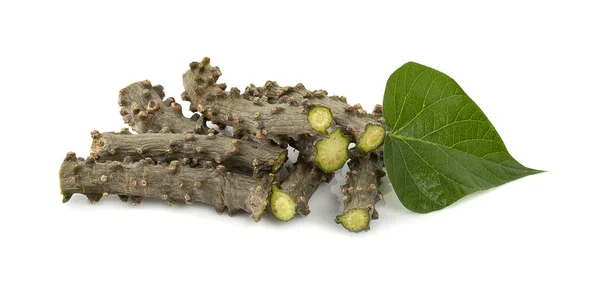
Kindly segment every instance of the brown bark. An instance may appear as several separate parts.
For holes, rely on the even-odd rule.
[[[333,175],[332,173],[325,173],[311,162],[303,159],[300,155],[298,159],[293,166],[289,176],[281,183],[280,190],[289,194],[296,204],[296,211],[306,216],[310,213],[308,202],[319,186],[323,182],[328,182],[332,179]]]
[[[128,157],[124,163],[116,161],[104,163],[95,162],[92,158],[85,159],[77,158],[73,152],[67,154],[59,173],[63,202],[67,202],[74,193],[85,194],[92,203],[99,201],[102,196],[117,195],[123,200],[131,199],[134,205],[139,205],[144,197],[150,197],[161,198],[170,204],[174,204],[176,200],[182,200],[189,204],[199,202],[213,205],[219,214],[227,210],[231,216],[241,209],[249,213],[257,222],[264,212],[273,181],[275,176],[271,174],[261,178],[256,178],[224,171],[224,167],[198,169],[180,165],[180,161],[173,161],[168,165],[156,165],[153,161],[148,159],[137,162],[130,162]]]
[[[342,224],[348,229],[354,231],[369,230],[369,219],[378,219],[378,214],[374,207],[376,202],[383,198],[383,195],[378,191],[381,184],[381,178],[386,175],[383,169],[384,165],[383,158],[383,147],[376,151],[364,155],[355,149],[351,150],[352,157],[348,164],[349,170],[347,173],[347,183],[341,186],[341,190],[343,196],[344,210],[342,214],[335,219]],[[364,226],[350,228],[345,224],[343,216],[353,210],[362,210],[367,216]]]
[[[270,209],[274,217],[282,221],[288,221],[293,219],[299,212],[306,216],[310,213],[308,202],[319,186],[323,182],[328,182],[333,178],[333,173],[325,173],[314,160],[316,152],[315,143],[319,137],[303,136],[293,144],[299,151],[299,155],[297,160],[292,167],[289,175],[280,184],[274,186],[270,201]]]
[[[266,98],[269,103],[278,104],[287,104],[297,106],[312,106],[316,105],[330,108],[335,122],[343,129],[346,134],[350,135],[355,143],[358,143],[361,137],[366,130],[368,125],[375,125],[383,128],[382,105],[377,105],[371,114],[367,113],[359,103],[353,106],[348,104],[346,98],[342,96],[329,96],[325,90],[308,91],[301,82],[294,86],[279,86],[275,81],[267,81],[263,87],[257,87],[253,86],[247,87],[243,95],[245,99],[262,98]],[[380,145],[382,144],[383,138],[382,139]]]
[[[165,96],[163,87],[159,85],[152,86],[149,80],[134,83],[122,89],[119,94],[119,104],[121,107],[121,114],[125,123],[131,126],[133,130],[139,133],[154,132],[171,132],[176,133],[191,132],[203,134],[208,132],[204,118],[197,114],[194,115],[190,118],[185,117],[182,113],[182,107],[172,97],[162,100]]]
[[[125,157],[129,157],[134,161],[149,158],[159,162],[169,162],[175,160],[180,160],[184,163],[196,164],[205,161],[211,161],[225,166],[228,171],[252,175],[256,177],[261,177],[266,173],[277,172],[285,162],[287,158],[287,150],[267,143],[258,143],[245,140],[241,140],[217,134],[202,135],[189,133],[177,134],[150,133],[140,134],[131,134],[128,130],[124,130],[119,133],[100,133],[96,130],[91,133],[93,140],[90,154],[99,162],[112,161],[122,161]]]
[[[235,132],[246,131],[258,139],[268,139],[280,144],[285,143],[288,137],[296,138],[300,135],[307,134],[314,135],[319,133],[312,128],[307,119],[307,112],[311,108],[303,105],[277,104],[270,104],[266,98],[259,97],[248,99],[241,97],[239,89],[233,88],[228,92],[224,83],[216,83],[221,74],[219,68],[211,66],[209,58],[205,58],[201,63],[192,62],[189,69],[183,76],[185,91],[182,95],[182,99],[191,102],[190,110],[194,112],[198,111],[215,124],[232,126]]]

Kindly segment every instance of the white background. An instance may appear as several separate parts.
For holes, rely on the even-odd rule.
[[[4,1],[0,6],[0,70],[2,106],[0,230],[0,288],[217,288],[310,288],[323,287],[336,288],[599,288],[599,213],[598,126],[600,9],[590,1],[538,2],[502,1],[497,4],[419,1],[392,4],[375,1],[312,3],[197,1],[186,3],[157,4],[148,2],[111,4],[104,3]],[[91,206],[81,194],[63,205],[59,193],[58,168],[68,150],[85,157],[89,152],[90,130],[115,131],[123,127],[117,103],[118,90],[132,82],[146,79],[165,86],[167,95],[178,98],[183,89],[181,77],[190,63],[208,55],[223,70],[222,82],[242,88],[251,83],[261,85],[270,78],[285,86],[303,82],[308,89],[326,89],[330,94],[345,95],[351,103],[361,102],[367,110],[380,103],[388,76],[406,61],[415,61],[435,68],[453,77],[487,114],[503,138],[513,156],[526,166],[549,171],[469,196],[442,211],[420,216],[402,207],[387,181],[384,185],[385,199],[376,205],[381,216],[367,233],[349,233],[332,221],[340,211],[339,185],[343,183],[341,175],[328,186],[322,186],[310,203],[313,214],[283,224],[268,216],[257,224],[245,214],[235,216],[217,215],[211,207],[199,204],[169,207],[159,201],[146,201],[137,209],[113,197]]]

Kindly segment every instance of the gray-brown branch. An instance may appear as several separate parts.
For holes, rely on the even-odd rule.
[[[319,186],[323,182],[328,182],[332,179],[333,173],[325,173],[313,163],[305,160],[300,156],[293,166],[289,176],[281,183],[280,190],[287,192],[297,204],[296,210],[306,216],[310,213],[308,202]]]
[[[269,103],[278,104],[289,104],[295,106],[312,106],[316,105],[330,108],[335,122],[343,129],[346,134],[352,136],[353,142],[358,143],[361,137],[367,130],[369,126],[377,126],[383,128],[382,105],[376,105],[371,115],[365,111],[360,104],[353,105],[349,105],[345,97],[341,96],[328,96],[327,91],[323,90],[308,91],[301,82],[294,86],[280,86],[274,81],[267,81],[263,87],[248,86],[242,96],[247,99],[262,98],[266,98]],[[379,144],[383,144],[383,135]],[[378,146],[372,149],[376,149]]]
[[[145,133],[150,131],[157,132],[171,132],[175,133],[192,132],[204,134],[208,132],[204,118],[197,114],[195,114],[190,118],[185,117],[182,113],[182,107],[172,97],[162,100],[165,96],[163,87],[160,85],[152,86],[149,80],[134,83],[122,89],[119,93],[119,104],[121,107],[121,114],[125,123],[131,126],[133,130],[139,133]]]
[[[76,157],[75,153],[69,152],[62,164],[59,173],[63,202],[67,202],[74,193],[85,194],[92,203],[99,201],[102,196],[117,195],[123,200],[131,199],[134,205],[139,205],[144,197],[162,198],[172,205],[177,200],[182,200],[189,204],[196,202],[209,204],[215,207],[218,213],[223,213],[226,209],[231,216],[240,210],[248,212],[257,222],[263,214],[275,175],[269,175],[262,178],[256,178],[224,171],[224,167],[198,169],[180,165],[180,161],[174,161],[167,165],[157,165],[151,160],[142,160],[138,162],[115,162],[99,163],[90,158],[86,160]]]
[[[215,124],[232,126],[235,132],[246,131],[258,139],[268,139],[280,144],[285,144],[288,137],[294,138],[303,134],[317,135],[317,131],[313,130],[307,119],[307,113],[310,107],[302,105],[293,105],[285,103],[279,104],[270,104],[265,97],[257,97],[250,100],[241,97],[239,89],[233,88],[228,92],[224,83],[216,83],[221,74],[219,68],[211,66],[209,58],[205,58],[201,63],[194,62],[190,64],[190,69],[183,76],[185,91],[182,95],[182,99],[191,102],[190,110],[194,112],[198,111]]]
[[[274,217],[282,221],[288,221],[293,219],[299,212],[306,216],[310,213],[308,202],[322,182],[328,182],[333,178],[333,173],[326,173],[313,161],[316,150],[314,149],[317,136],[310,137],[305,135],[292,145],[299,148],[299,155],[297,160],[293,165],[289,175],[282,181],[280,185],[274,185],[272,194],[270,200],[270,210]]]
[[[382,177],[385,176],[383,157],[383,149],[381,148],[376,151],[363,155],[355,149],[350,150],[352,157],[348,164],[349,170],[347,173],[347,183],[341,187],[343,197],[344,209],[343,213],[336,218],[337,222],[342,224],[347,229],[351,231],[357,231],[368,230],[370,219],[378,219],[378,214],[374,207],[376,202],[384,197],[379,191]]]
[[[125,157],[129,157],[134,161],[150,158],[158,162],[169,162],[175,160],[181,160],[183,164],[189,164],[193,166],[206,161],[211,161],[226,167],[228,171],[252,175],[259,178],[265,174],[277,172],[285,162],[287,158],[287,150],[268,143],[260,143],[237,139],[218,134],[203,135],[188,133],[179,134],[159,133],[132,134],[127,130],[123,130],[119,133],[100,133],[94,130],[91,134],[93,139],[91,149],[91,154],[98,162],[113,161],[122,161]]]

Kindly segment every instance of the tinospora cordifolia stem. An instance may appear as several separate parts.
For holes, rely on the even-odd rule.
[[[382,199],[383,195],[379,191],[382,177],[385,176],[383,158],[383,151],[381,147],[377,151],[365,154],[359,153],[355,148],[350,151],[352,156],[348,164],[349,170],[346,177],[348,181],[341,188],[343,199],[344,208],[343,213],[336,217],[335,221],[351,232],[358,232],[369,229],[370,220],[378,218],[378,214],[374,207],[376,202]]]
[[[149,157],[158,162],[168,162],[179,159],[182,163],[193,165],[207,161],[211,161],[218,165],[223,165],[230,171],[259,177],[269,173],[276,173],[286,161],[288,151],[268,143],[261,143],[232,138],[219,134],[210,133],[206,135],[187,133],[154,133],[132,134],[126,129],[118,133],[93,131],[91,134],[93,139],[91,149],[91,156],[99,162],[114,161],[122,161],[125,157],[129,157],[135,162]]]
[[[311,106],[269,103],[266,98],[258,97],[251,100],[244,98],[240,95],[240,90],[235,87],[226,92],[226,83],[217,83],[221,73],[218,67],[210,66],[210,58],[205,58],[200,62],[192,62],[189,69],[183,76],[185,91],[182,95],[182,99],[190,102],[190,110],[194,112],[198,111],[215,124],[232,126],[234,131],[245,131],[252,135],[259,140],[270,140],[282,145],[290,137],[294,139],[301,135],[307,134],[314,135],[320,133],[325,133],[331,124],[332,117],[330,109],[318,106]],[[312,112],[316,112],[315,117],[309,119],[308,115]]]
[[[382,105],[376,105],[372,113],[367,113],[360,104],[352,105],[348,104],[346,98],[342,96],[329,96],[325,90],[317,90],[311,91],[306,89],[302,83],[299,83],[295,86],[280,86],[274,81],[267,81],[263,87],[248,86],[242,96],[247,99],[257,98],[266,99],[269,103],[276,104],[288,104],[293,105],[326,107],[330,109],[334,120],[339,127],[347,134],[351,136],[352,140],[363,153],[367,153],[375,150],[382,145],[385,135],[385,129],[382,117]]]
[[[136,82],[120,90],[118,103],[121,108],[120,113],[125,123],[131,126],[133,130],[139,133],[154,132],[169,132],[176,133],[191,132],[204,134],[208,132],[208,128],[204,119],[201,115],[195,114],[190,118],[185,117],[182,113],[182,107],[171,97],[165,98],[164,88],[160,85],[153,86],[149,80]]]
[[[247,211],[255,221],[259,221],[265,210],[272,183],[276,177],[273,173],[259,178],[228,172],[221,166],[214,168],[207,167],[200,169],[181,165],[179,161],[173,161],[166,165],[157,165],[151,158],[133,162],[127,157],[124,162],[115,161],[102,163],[96,161],[91,157],[87,159],[77,158],[75,154],[71,152],[66,155],[59,171],[61,191],[63,198],[63,202],[67,202],[74,194],[83,194],[87,196],[91,203],[96,203],[104,196],[117,195],[123,200],[130,199],[134,205],[139,205],[144,197],[160,198],[172,205],[177,201],[183,201],[188,204],[199,202],[214,206],[219,214],[227,211],[231,216],[239,210]]]
[[[325,173],[312,162],[304,160],[300,155],[298,159],[294,164],[288,177],[279,185],[273,185],[272,194],[271,193],[269,208],[274,217],[281,221],[288,221],[293,219],[299,212],[306,216],[310,213],[308,202],[321,183],[330,181],[333,176],[333,173]]]

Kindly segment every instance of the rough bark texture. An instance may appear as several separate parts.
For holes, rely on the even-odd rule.
[[[263,88],[251,85],[242,93],[235,87],[227,91],[225,83],[217,83],[221,73],[218,67],[211,66],[209,58],[205,58],[200,63],[194,62],[183,76],[185,91],[181,98],[191,103],[190,110],[195,113],[190,119],[183,115],[181,106],[171,97],[165,99],[164,89],[161,85],[153,86],[148,80],[134,83],[122,89],[119,94],[119,103],[124,121],[140,134],[131,134],[127,128],[118,133],[106,133],[92,132],[91,156],[84,160],[69,152],[60,168],[59,177],[64,203],[77,193],[83,194],[94,204],[104,196],[115,195],[138,206],[146,196],[161,198],[173,206],[178,199],[187,203],[199,202],[213,205],[219,213],[228,212],[231,216],[240,210],[248,212],[257,221],[261,218],[269,201],[273,215],[283,221],[291,220],[299,213],[306,215],[310,212],[308,203],[321,182],[330,182],[333,171],[342,168],[351,155],[346,185],[342,185],[344,212],[335,219],[350,231],[368,230],[371,219],[378,218],[374,205],[382,196],[378,191],[383,173],[382,145],[385,131],[380,104],[370,115],[359,105],[349,105],[344,97],[330,96],[323,90],[308,91],[302,84],[291,87],[282,87],[269,80]],[[276,173],[286,160],[288,144],[301,152],[286,179],[278,183]],[[233,138],[218,134],[206,126],[206,120],[210,120],[220,128],[233,127]],[[349,141],[356,142],[356,149],[348,150]]]
[[[297,204],[297,211],[305,216],[310,213],[308,202],[319,186],[323,182],[328,182],[332,179],[333,175],[332,173],[325,173],[313,164],[300,157],[294,165],[290,174],[286,180],[282,182],[280,186],[281,190],[287,192]]]
[[[382,105],[377,105],[371,114],[367,113],[360,104],[349,105],[345,97],[335,96],[326,96],[329,94],[324,90],[308,91],[301,82],[294,86],[280,86],[274,81],[267,81],[263,87],[259,87],[251,86],[247,87],[243,95],[244,99],[266,98],[269,103],[278,104],[287,104],[295,106],[322,106],[330,108],[335,122],[344,130],[346,134],[350,135],[355,143],[359,143],[359,141],[367,129],[367,125],[374,125],[383,129],[382,109]],[[377,144],[372,150],[378,148],[383,142],[383,135],[378,146]]]
[[[119,94],[119,104],[121,107],[121,114],[125,123],[131,126],[133,130],[139,133],[145,133],[150,131],[157,132],[166,132],[181,133],[185,132],[206,133],[208,132],[204,118],[197,114],[195,114],[190,118],[185,117],[182,113],[182,107],[171,96],[163,101],[165,96],[163,87],[159,85],[155,86],[151,85],[149,80],[134,83],[122,89]]]
[[[383,158],[383,148],[365,155],[352,148],[352,158],[348,164],[349,168],[347,175],[347,183],[341,186],[341,190],[343,195],[344,212],[336,218],[336,222],[341,223],[346,229],[356,232],[369,229],[370,219],[378,219],[378,214],[374,207],[376,202],[380,200],[383,196],[379,191],[379,187],[381,183],[381,178],[386,175],[383,169],[384,165]],[[364,216],[364,220],[348,220],[348,218],[357,218],[350,215],[359,216]],[[355,222],[360,223],[357,226]]]
[[[179,134],[159,133],[131,134],[126,128],[119,133],[100,133],[96,130],[91,133],[93,140],[91,148],[91,154],[98,162],[113,161],[121,161],[126,157],[130,157],[134,162],[148,157],[159,162],[169,162],[175,160],[181,160],[183,164],[197,164],[206,161],[212,161],[217,164],[224,165],[228,171],[252,175],[256,177],[260,177],[265,174],[277,172],[285,162],[287,158],[287,150],[267,143],[260,143],[236,139],[222,135],[215,135],[211,133],[203,135],[188,133]]]
[[[299,212],[306,216],[310,213],[308,202],[319,186],[323,182],[330,182],[334,174],[330,173],[324,172],[314,160],[317,152],[315,143],[319,141],[322,136],[309,136],[305,135],[291,144],[300,152],[297,160],[292,167],[289,175],[282,181],[280,185],[274,185],[272,194],[270,200],[270,209],[272,214],[278,219],[282,221],[288,221],[293,219]],[[346,159],[342,160],[345,164]],[[344,149],[348,146],[346,143]]]
[[[174,204],[176,200],[182,200],[189,204],[199,202],[213,205],[219,214],[227,210],[231,216],[241,209],[249,213],[257,222],[264,212],[274,175],[256,178],[224,171],[224,167],[198,169],[180,165],[179,161],[174,161],[168,165],[157,165],[151,160],[142,160],[138,162],[130,162],[127,157],[126,162],[117,162],[97,163],[91,157],[86,160],[77,157],[73,152],[67,154],[59,173],[63,202],[67,202],[74,193],[85,194],[92,203],[96,203],[102,196],[117,195],[123,200],[131,199],[134,205],[139,205],[144,197],[152,197],[161,198],[170,204]]]
[[[215,124],[233,126],[234,132],[246,131],[258,139],[268,139],[280,144],[285,144],[288,137],[296,138],[304,133],[313,135],[319,133],[312,128],[307,119],[307,111],[311,108],[304,105],[293,105],[285,103],[277,104],[270,104],[266,97],[256,97],[250,100],[241,96],[239,89],[233,88],[227,93],[225,83],[216,84],[221,74],[219,68],[211,66],[209,58],[205,58],[201,63],[194,62],[190,64],[190,69],[183,76],[185,91],[182,95],[182,99],[191,102],[190,110],[194,112],[198,111]]]

